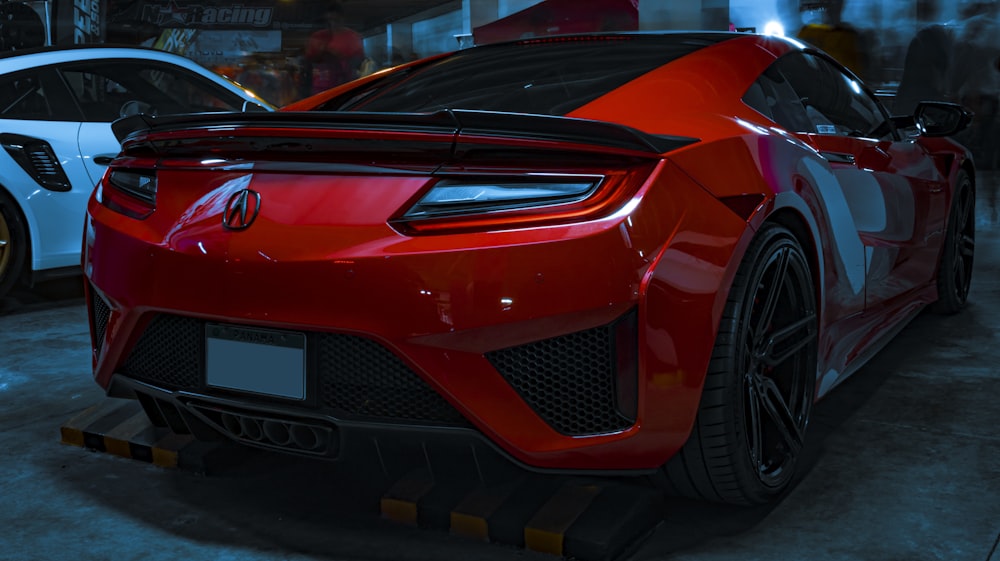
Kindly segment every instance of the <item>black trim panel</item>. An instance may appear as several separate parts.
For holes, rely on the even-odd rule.
[[[474,446],[488,451],[521,468],[532,472],[549,474],[634,476],[647,475],[656,472],[656,468],[645,470],[573,470],[540,468],[529,465],[515,458],[502,449],[477,430],[469,428],[416,425],[404,425],[344,420],[280,404],[251,404],[241,401],[186,392],[174,392],[116,374],[106,388],[109,397],[134,398],[142,394],[173,404],[193,416],[198,416],[188,408],[188,404],[195,403],[202,405],[213,404],[222,407],[282,416],[293,419],[312,420],[332,424],[337,430],[341,454],[332,459],[342,459],[359,445],[367,446],[372,439],[391,438],[401,439],[413,445],[419,446],[433,443],[461,447]]]

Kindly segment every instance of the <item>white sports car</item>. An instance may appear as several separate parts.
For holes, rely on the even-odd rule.
[[[125,47],[81,46],[0,53],[0,178],[0,298],[21,278],[30,281],[79,272],[85,209],[89,195],[120,147],[111,129],[111,121],[134,113],[167,114],[274,109],[251,92],[184,57],[151,49]]]

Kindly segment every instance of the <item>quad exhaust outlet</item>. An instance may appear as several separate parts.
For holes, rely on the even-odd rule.
[[[304,420],[280,419],[215,409],[193,404],[194,409],[209,420],[231,438],[252,444],[295,452],[319,455],[334,455],[339,447],[332,427],[322,425],[312,420]]]

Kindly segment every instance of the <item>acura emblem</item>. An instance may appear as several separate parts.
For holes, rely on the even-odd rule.
[[[247,228],[253,223],[259,212],[261,204],[261,198],[258,192],[248,189],[242,189],[231,196],[226,204],[226,208],[223,218],[223,227],[229,230],[242,230]]]

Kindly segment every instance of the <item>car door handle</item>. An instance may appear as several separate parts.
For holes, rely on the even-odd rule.
[[[113,157],[109,156],[96,156],[91,159],[96,164],[106,166],[110,164],[113,160]]]

